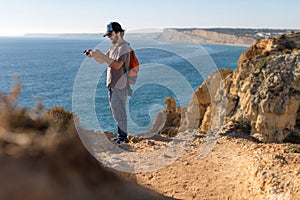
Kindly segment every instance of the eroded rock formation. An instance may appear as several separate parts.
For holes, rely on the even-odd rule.
[[[185,116],[182,120],[182,129],[187,129],[185,128],[191,129],[200,128],[200,130],[206,132],[210,130],[211,124],[211,106],[215,99],[218,88],[223,87],[222,80],[228,76],[232,74],[232,70],[226,69],[222,69],[208,76],[206,80],[203,82],[199,88],[197,88],[193,95],[188,107],[187,106]]]
[[[234,127],[249,127],[249,134],[256,136],[261,140],[265,142],[281,142],[292,133],[299,131],[300,109],[300,33],[283,35],[259,41],[243,53],[240,58],[238,64],[238,68],[233,73],[221,71],[216,72],[211,76],[196,90],[195,94],[198,102],[192,100],[188,108],[187,117],[187,121],[192,122],[189,124],[199,123],[198,128],[206,132],[212,129],[212,125],[220,115],[221,112],[226,112],[226,117],[224,124],[223,131],[230,130]],[[220,76],[225,77],[222,82],[224,86],[220,87]],[[196,113],[192,112],[197,104],[199,105],[199,109]],[[208,90],[207,83],[213,83]]]

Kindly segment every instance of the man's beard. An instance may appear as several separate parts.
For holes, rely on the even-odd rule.
[[[111,40],[112,44],[116,44],[119,38],[118,35],[115,35]]]

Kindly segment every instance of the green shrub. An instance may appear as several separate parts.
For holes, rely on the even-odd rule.
[[[294,144],[292,145],[290,145],[289,148],[290,153],[300,153],[300,145]]]
[[[288,49],[286,49],[282,51],[281,54],[282,55],[291,54],[292,52],[292,50]]]
[[[270,62],[272,58],[270,57],[272,56],[269,56],[265,58],[262,58],[257,62],[255,66],[257,67],[255,68],[261,69],[265,68]]]

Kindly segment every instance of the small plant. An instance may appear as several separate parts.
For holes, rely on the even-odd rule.
[[[259,37],[259,35],[256,39],[256,43],[259,43],[262,39],[263,41],[263,37]]]
[[[255,64],[256,68],[261,69],[265,68],[270,62],[271,61],[271,57],[269,55],[268,57],[260,59],[256,64],[256,66]]]
[[[18,101],[19,95],[21,91],[22,86],[18,79],[14,78],[15,83],[10,93],[4,93],[0,91],[0,127],[1,127],[12,132],[16,132],[23,131],[29,129],[36,131],[40,133],[46,133],[46,130],[51,126],[58,131],[64,131],[68,129],[73,121],[74,118],[79,125],[79,119],[75,118],[74,117],[73,113],[68,111],[61,107],[56,106],[51,109],[45,111],[44,107],[41,100],[38,100],[36,105],[34,109],[22,108],[18,107]]]
[[[282,51],[281,54],[282,55],[291,54],[292,52],[292,50],[288,49],[286,49]]]
[[[5,93],[1,91],[0,92],[0,126],[7,129],[12,129],[23,125],[25,122],[26,109],[19,109],[17,103],[17,102],[22,86],[21,84],[16,77],[13,78],[14,82],[14,87],[12,88],[10,93]]]
[[[286,35],[282,34],[284,35],[280,35],[279,38],[280,39],[285,40],[287,38]]]
[[[68,127],[71,121],[74,117],[72,112],[69,111],[64,109],[64,108],[56,106],[54,106],[54,107],[48,110],[47,113],[50,119],[53,123],[58,129],[59,130],[66,130]]]
[[[294,145],[290,145],[289,148],[289,152],[292,153],[300,153],[300,145],[298,144],[292,144]]]
[[[36,105],[36,110],[30,110],[26,108],[20,108],[18,105],[18,100],[22,87],[21,83],[19,82],[18,78],[14,77],[14,86],[11,90],[11,92],[7,94],[0,92],[0,126],[8,130],[13,131],[28,129],[32,129],[40,131],[43,131],[47,129],[49,125],[47,119],[43,117],[42,113],[43,107],[41,103]]]
[[[7,110],[9,111],[13,110],[17,108],[17,102],[20,92],[22,88],[22,84],[19,81],[17,77],[13,77],[14,82],[14,86],[11,90],[10,94],[6,94],[0,91],[0,105],[1,111]]]

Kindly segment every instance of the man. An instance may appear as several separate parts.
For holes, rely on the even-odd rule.
[[[115,22],[112,22],[107,25],[107,30],[103,37],[108,37],[112,43],[111,47],[105,55],[100,50],[88,50],[86,54],[89,58],[94,58],[97,62],[102,63],[106,62],[108,64],[107,73],[107,79],[106,84],[108,88],[109,100],[111,110],[113,117],[117,124],[118,128],[118,137],[113,139],[115,144],[128,143],[127,132],[127,125],[126,104],[128,88],[129,86],[127,80],[126,72],[129,68],[130,58],[130,48],[129,44],[123,39],[124,31],[119,23]]]

